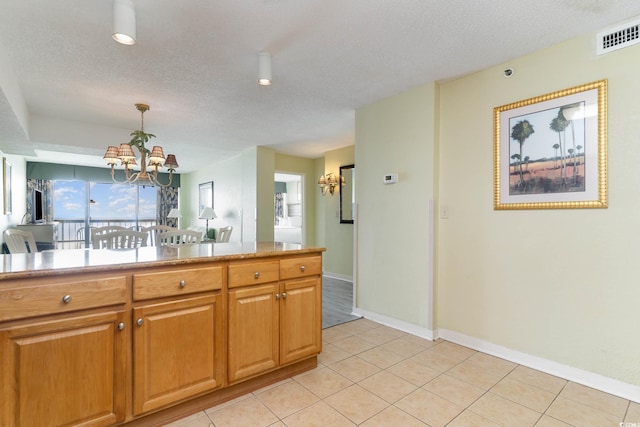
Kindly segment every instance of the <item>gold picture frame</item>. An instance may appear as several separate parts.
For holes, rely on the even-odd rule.
[[[607,79],[601,80],[494,108],[494,210],[602,208],[608,208],[607,179]]]
[[[7,161],[6,157],[3,157],[3,204],[4,206],[3,211],[5,215],[12,213],[12,198],[11,177],[12,168],[11,164]]]

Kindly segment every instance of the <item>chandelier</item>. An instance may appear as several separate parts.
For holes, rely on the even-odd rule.
[[[132,139],[129,143],[120,144],[120,148],[113,146],[109,146],[103,157],[111,167],[111,173],[112,179],[116,184],[135,183],[164,187],[167,187],[171,185],[174,170],[179,167],[175,155],[170,154],[165,157],[162,147],[158,146],[154,146],[150,152],[144,145],[156,135],[144,132],[144,113],[150,109],[149,105],[139,103],[134,106],[141,114],[141,129],[131,133]],[[169,169],[169,181],[165,185],[158,180],[158,169],[163,166]],[[115,166],[118,161],[124,168],[126,181],[118,181],[115,177]],[[140,171],[134,172],[132,168],[137,165],[136,158],[133,147],[137,148],[140,153]],[[147,166],[152,169],[151,173],[147,171]],[[146,161],[147,156],[149,160],[147,165]]]

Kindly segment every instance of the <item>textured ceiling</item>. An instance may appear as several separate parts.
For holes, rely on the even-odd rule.
[[[133,104],[140,102],[152,105],[145,115],[145,130],[157,135],[156,142],[177,156],[183,172],[191,171],[254,146],[269,146],[281,152],[317,159],[326,151],[354,143],[354,109],[425,83],[455,78],[640,15],[640,3],[636,0],[185,0],[133,0],[137,11],[137,45],[121,46],[111,39],[113,0],[0,0],[0,149],[7,153],[38,155],[38,160],[101,165],[105,146],[128,141],[130,132],[140,126],[140,117]],[[267,87],[257,86],[257,52],[272,53],[274,85]]]

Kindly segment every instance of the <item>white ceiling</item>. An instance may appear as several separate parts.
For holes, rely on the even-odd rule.
[[[129,141],[129,132],[140,127],[140,115],[133,105],[140,102],[152,105],[145,115],[145,130],[157,135],[156,141],[169,153],[176,153],[182,172],[192,171],[255,146],[268,146],[284,153],[312,158],[321,157],[325,151],[353,144],[355,109],[427,82],[453,79],[640,15],[640,3],[636,0],[182,0],[133,0],[137,11],[137,43],[133,46],[118,45],[111,39],[113,0],[0,0],[0,149],[6,153],[23,154],[42,161],[101,165],[105,147]],[[257,86],[257,54],[263,50],[272,53],[274,85],[267,87]]]

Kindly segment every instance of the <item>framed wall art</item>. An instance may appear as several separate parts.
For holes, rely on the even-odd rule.
[[[602,80],[494,108],[494,210],[577,208],[608,208],[607,180],[607,80]]]
[[[6,158],[3,158],[3,184],[4,182],[3,190],[4,212],[5,215],[12,213],[12,180],[11,182],[12,174],[12,169],[11,165]]]
[[[207,182],[199,184],[199,204],[198,213],[202,211],[205,207],[209,207],[214,208],[213,202],[214,192],[214,185],[213,181],[209,181],[211,182]]]

